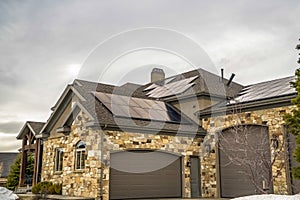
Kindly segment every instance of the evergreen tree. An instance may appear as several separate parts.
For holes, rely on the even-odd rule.
[[[298,68],[295,73],[295,82],[291,82],[292,87],[294,87],[297,93],[297,97],[295,97],[292,101],[292,102],[296,107],[293,111],[292,109],[292,114],[288,114],[285,116],[285,120],[289,130],[292,133],[296,136],[296,147],[293,153],[295,160],[300,163],[300,68]],[[293,177],[297,179],[300,179],[300,167],[294,167],[293,170]],[[300,50],[300,45],[299,43],[296,47],[297,50]],[[300,65],[300,59],[299,57],[298,62]]]
[[[20,175],[21,159],[21,154],[19,154],[16,159],[14,163],[11,167],[10,170],[10,172],[7,179],[7,183],[6,187],[11,190],[13,190],[18,186],[19,182]],[[32,153],[29,153],[27,156],[27,162],[26,167],[25,174],[29,175],[33,175],[34,167],[34,157]]]

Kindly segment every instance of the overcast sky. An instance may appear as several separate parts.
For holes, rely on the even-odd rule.
[[[50,114],[50,109],[55,103],[65,87],[77,77],[119,85],[128,81],[142,83],[149,81],[149,73],[152,66],[159,66],[165,69],[168,75],[179,73],[199,67],[218,74],[220,69],[224,67],[227,78],[232,73],[236,74],[235,81],[244,85],[278,78],[293,75],[296,68],[297,53],[295,47],[300,36],[300,5],[299,0],[278,0],[256,1],[252,0],[238,1],[167,0],[73,1],[50,0],[46,1],[32,1],[0,0],[0,136],[1,142],[0,151],[16,151],[21,145],[15,138],[26,120],[46,121]]]

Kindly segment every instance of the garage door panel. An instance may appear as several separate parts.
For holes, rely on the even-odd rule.
[[[220,138],[219,143],[222,148],[223,149],[219,149],[219,163],[220,179],[221,197],[225,197],[229,198],[255,194],[256,190],[249,177],[245,173],[249,169],[242,165],[233,161],[237,161],[236,157],[242,160],[246,158],[242,157],[246,154],[241,150],[237,152],[237,149],[242,149],[247,152],[247,159],[258,158],[254,151],[248,149],[261,149],[262,152],[264,152],[265,157],[270,159],[270,151],[269,146],[268,131],[267,127],[261,126],[247,126],[247,138],[248,146],[241,145],[236,148],[238,144],[236,143],[237,139],[236,132],[229,129],[225,130]],[[257,183],[263,183],[261,178],[256,179]],[[268,177],[267,172],[263,172],[266,174],[261,174],[260,177],[264,176]]]
[[[174,155],[161,152],[152,152],[148,153],[143,151],[139,152],[119,152],[115,154],[111,154],[111,164],[118,169],[110,168],[110,199],[143,198],[148,198],[181,197],[181,161],[180,157]],[[125,165],[131,163],[132,168]],[[161,167],[161,163],[165,163],[165,166]]]

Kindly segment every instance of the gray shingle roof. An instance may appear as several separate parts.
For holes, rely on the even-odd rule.
[[[234,106],[237,104],[246,104],[251,107],[255,106],[256,107],[260,106],[260,102],[263,102],[267,101],[268,106],[274,106],[275,100],[277,104],[283,101],[287,101],[290,103],[291,98],[292,98],[297,94],[294,88],[289,83],[295,80],[295,76],[291,76],[282,78],[249,85],[244,87],[236,97],[228,101],[225,101],[213,106],[196,112],[199,115],[206,115],[210,113],[224,111],[225,107]],[[264,102],[264,106],[267,104]]]
[[[44,122],[37,122],[31,121],[27,121],[20,131],[17,137],[17,139],[22,139],[24,135],[25,134],[27,129],[29,129],[29,127],[33,130],[33,134],[35,135],[39,134],[45,124]]]
[[[291,82],[295,80],[295,76],[289,76],[291,77],[287,77],[259,83],[250,85],[243,88],[236,98],[235,96],[235,98],[229,103],[241,102],[239,103],[246,102],[247,102],[259,100],[271,98],[278,97],[286,95],[294,94],[297,92],[291,87],[290,82]]]
[[[0,166],[2,165],[2,167],[0,167],[1,170],[0,172],[0,176],[1,178],[3,177],[7,177],[9,174],[11,165],[12,165],[17,157],[18,153],[0,153]]]
[[[105,125],[123,130],[124,131],[129,131],[133,129],[138,129],[142,131],[153,132],[155,133],[159,131],[164,132],[170,132],[187,133],[194,134],[198,133],[205,134],[204,128],[203,129],[193,122],[186,116],[182,114],[182,117],[186,119],[191,123],[187,124],[181,124],[165,122],[147,120],[143,119],[133,119],[115,116],[98,100],[95,97],[92,93],[96,91],[98,92],[111,93],[121,95],[148,99],[148,98],[143,90],[146,86],[137,87],[121,87],[104,84],[100,83],[96,83],[82,80],[75,80],[73,85],[76,90],[87,100],[85,101],[79,101],[97,121],[101,125]],[[177,109],[173,109],[180,113]],[[78,82],[81,84],[76,84]]]
[[[173,83],[177,81],[197,76],[197,78],[193,81],[194,85],[180,94],[176,94],[176,98],[183,98],[187,96],[193,95],[197,95],[206,94],[213,96],[233,97],[237,95],[243,87],[243,86],[235,82],[231,82],[230,86],[226,86],[228,79],[224,78],[224,79],[217,75],[207,71],[200,68],[195,70],[194,70],[171,77],[167,77],[167,78],[161,81],[155,82],[155,83],[162,86],[164,81],[168,81],[168,83]],[[146,89],[154,83],[150,83],[146,85]]]
[[[35,133],[36,134],[38,134],[41,130],[45,124],[44,122],[38,122],[28,121],[27,123],[31,126]]]

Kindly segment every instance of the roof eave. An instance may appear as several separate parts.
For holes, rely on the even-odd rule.
[[[97,122],[93,121],[89,121],[91,122],[86,123],[86,126],[94,129],[98,129],[100,128],[103,130],[119,130],[123,131],[125,130],[129,132],[149,133],[149,134],[153,133],[157,134],[162,133],[160,134],[176,135],[180,135],[194,137],[195,135],[198,136],[206,136],[207,133],[203,128],[199,128],[198,126],[198,130],[194,132],[190,131],[179,130],[161,129],[151,128],[147,127],[140,127],[124,126],[122,125],[121,127],[117,125],[113,124],[101,124]]]
[[[227,114],[231,112],[235,109],[238,108],[242,111],[260,110],[266,108],[273,108],[283,106],[287,106],[292,105],[291,100],[292,98],[296,97],[296,93],[292,94],[290,94],[278,97],[276,97],[265,99],[258,100],[233,104],[228,105],[218,108],[212,108],[211,110],[203,112],[199,111],[195,112],[196,115],[200,117],[198,118],[201,119],[209,117],[212,115],[220,115]]]

